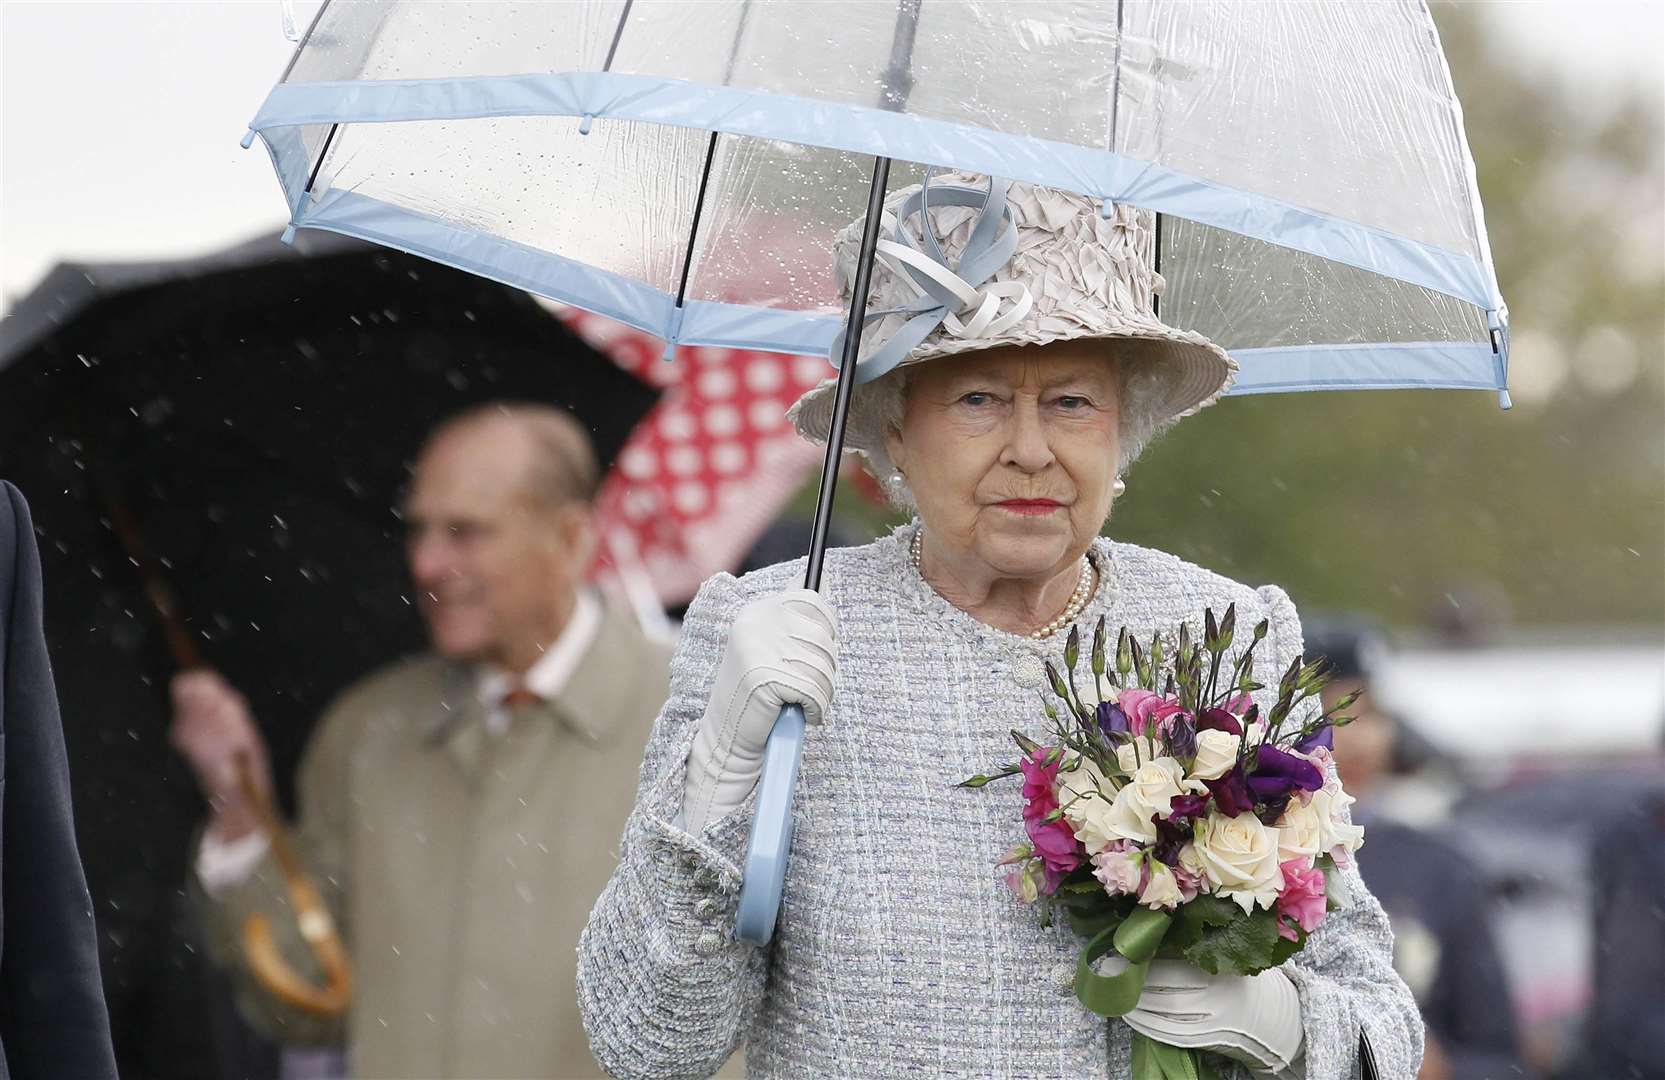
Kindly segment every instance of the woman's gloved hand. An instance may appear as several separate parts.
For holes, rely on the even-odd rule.
[[[1150,1038],[1173,1046],[1216,1052],[1243,1063],[1265,1075],[1282,1078],[1301,1075],[1302,1070],[1290,1070],[1302,1056],[1304,1035],[1300,1001],[1295,985],[1281,969],[1273,968],[1252,976],[1210,975],[1184,960],[1152,960],[1138,1005],[1123,1018],[1131,1027]]]
[[[819,724],[832,698],[837,663],[836,618],[818,592],[801,589],[755,599],[741,608],[733,622],[717,677],[689,754],[682,827],[696,833],[741,805],[761,775],[764,747],[783,704],[800,704],[808,724]]]

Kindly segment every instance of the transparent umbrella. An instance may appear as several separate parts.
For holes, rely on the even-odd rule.
[[[1233,393],[1403,387],[1493,389],[1507,407],[1507,318],[1492,266],[1462,115],[1431,17],[1422,2],[1250,4],[1137,0],[1109,3],[929,1],[790,3],[761,0],[603,0],[555,4],[416,1],[327,3],[249,129],[270,151],[296,228],[326,229],[391,245],[592,310],[678,342],[827,356],[842,328],[862,326],[879,208],[889,182],[914,183],[929,165],[1057,187],[1157,212],[1162,321],[1221,343],[1242,367]],[[754,829],[739,936],[760,943],[771,936],[791,830],[790,800],[801,721],[787,716],[772,739]],[[832,360],[841,380],[806,584],[816,587],[849,386],[862,378],[857,332]],[[869,210],[850,311],[842,310],[832,267],[835,235]]]

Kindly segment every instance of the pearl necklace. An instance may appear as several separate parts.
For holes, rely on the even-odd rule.
[[[1078,582],[1070,599],[1063,612],[1056,618],[1028,635],[1031,639],[1040,640],[1050,637],[1065,627],[1073,624],[1086,608],[1095,590],[1097,574],[1090,558],[1083,556]],[[910,555],[912,566],[922,576],[922,529],[916,529],[910,545]]]

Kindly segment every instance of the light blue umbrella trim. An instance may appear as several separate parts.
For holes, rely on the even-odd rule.
[[[282,83],[273,89],[250,127],[258,133],[293,125],[387,122],[517,116],[568,116],[638,121],[779,140],[967,170],[1068,189],[1104,199],[1135,204],[1428,288],[1492,311],[1503,307],[1493,274],[1476,258],[1101,149],[1011,134],[904,113],[619,72],[572,72],[444,79]]]
[[[1412,389],[1417,388],[1495,390],[1504,389],[1499,357],[1486,342],[1420,342],[1315,344],[1300,346],[1235,349],[1230,352],[1241,368],[1228,396],[1318,390]]]
[[[497,237],[488,236],[354,192],[336,190],[315,205],[308,203],[296,227],[321,229],[375,242],[613,318],[666,340],[688,344],[811,355],[826,358],[843,321],[839,316],[689,299],[679,320],[672,296],[643,282]],[[1241,370],[1232,395],[1326,389],[1430,388],[1502,390],[1505,370],[1500,357],[1483,341],[1325,344],[1233,350]],[[299,143],[284,149],[281,136],[271,141],[276,158],[299,150]]]
[[[699,300],[687,300],[679,321],[673,297],[643,282],[508,240],[487,235],[353,192],[331,191],[317,204],[308,203],[294,227],[319,229],[363,239],[417,255],[557,301],[571,303],[622,322],[671,342],[825,356],[841,323],[837,316]]]

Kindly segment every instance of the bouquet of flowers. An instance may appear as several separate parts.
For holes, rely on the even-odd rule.
[[[1103,1016],[1121,1016],[1137,1004],[1152,957],[1182,958],[1210,973],[1255,974],[1288,960],[1345,896],[1338,873],[1362,842],[1363,829],[1347,822],[1348,797],[1329,768],[1334,726],[1346,723],[1351,694],[1327,710],[1300,707],[1328,682],[1326,664],[1297,657],[1278,679],[1275,704],[1264,716],[1249,696],[1264,686],[1255,680],[1254,650],[1267,636],[1268,622],[1258,623],[1248,644],[1233,654],[1236,614],[1233,606],[1219,619],[1208,609],[1200,642],[1184,624],[1170,637],[1157,632],[1145,648],[1123,628],[1110,657],[1103,618],[1097,624],[1090,650],[1093,696],[1077,692],[1080,628],[1072,629],[1063,654],[1065,676],[1048,662],[1046,677],[1061,707],[1042,696],[1053,737],[1044,744],[1013,730],[1020,760],[961,782],[967,788],[1022,775],[1026,838],[996,864],[1020,901],[1037,904],[1048,924],[1061,912],[1086,941],[1078,960],[1074,991],[1085,1007]],[[1211,1075],[1193,1052],[1155,1043],[1135,1033],[1135,1076]],[[1113,949],[1129,963],[1118,975],[1101,975],[1093,965]]]

